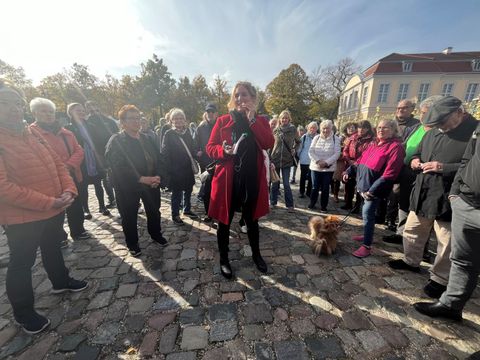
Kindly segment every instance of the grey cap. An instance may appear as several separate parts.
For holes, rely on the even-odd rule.
[[[428,112],[423,120],[424,125],[432,127],[437,126],[443,124],[448,116],[460,108],[462,104],[461,100],[455,97],[451,96],[445,96],[432,104]]]
[[[210,103],[206,105],[205,110],[206,111],[210,111],[217,112],[217,108],[215,104],[211,103]]]

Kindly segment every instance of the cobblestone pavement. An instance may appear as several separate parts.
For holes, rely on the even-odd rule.
[[[51,286],[39,258],[32,272],[37,308],[52,320],[49,330],[35,336],[26,335],[13,323],[11,309],[5,294],[5,262],[8,252],[5,236],[0,237],[0,312],[0,358],[31,359],[140,359],[149,358],[173,360],[208,359],[276,359],[281,360],[338,358],[359,359],[444,359],[465,358],[480,349],[480,302],[478,291],[465,309],[463,323],[433,320],[415,312],[410,304],[423,298],[421,289],[428,277],[428,264],[422,263],[422,274],[391,271],[386,265],[387,259],[401,257],[400,246],[379,244],[383,230],[377,229],[374,255],[362,260],[354,258],[350,254],[355,245],[348,237],[362,230],[359,218],[350,218],[342,230],[339,247],[335,256],[316,258],[305,243],[307,219],[314,213],[306,209],[306,201],[299,199],[295,213],[289,213],[281,205],[261,221],[261,249],[269,267],[269,274],[261,275],[253,265],[246,235],[240,233],[236,217],[233,224],[230,256],[236,275],[236,281],[225,280],[219,272],[215,230],[205,224],[185,218],[186,226],[176,226],[170,221],[169,194],[162,194],[162,226],[169,245],[163,249],[149,239],[143,214],[139,226],[143,256],[137,260],[128,254],[114,209],[112,218],[97,214],[85,224],[95,238],[73,243],[64,252],[66,262],[74,277],[88,280],[90,285],[86,291],[74,294],[50,295]],[[343,214],[332,200],[330,206],[332,213]],[[196,209],[202,214],[199,202]]]

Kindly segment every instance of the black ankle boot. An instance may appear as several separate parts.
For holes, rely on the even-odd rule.
[[[228,259],[226,260],[220,260],[220,269],[221,273],[224,277],[228,279],[232,279],[233,275],[233,271],[231,267]]]
[[[268,269],[266,262],[264,260],[260,254],[256,255],[253,255],[252,257],[255,264],[258,270],[263,273],[267,273]]]

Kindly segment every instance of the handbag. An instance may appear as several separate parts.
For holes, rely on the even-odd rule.
[[[186,144],[183,139],[179,136],[179,138],[183,145],[189,157],[191,162],[191,166],[193,174],[196,175],[200,173],[200,168],[198,163],[192,156]]]
[[[206,182],[213,177],[215,170],[217,162],[217,159],[206,166],[204,171],[200,174],[200,179],[201,183],[205,183]]]
[[[270,168],[270,181],[273,183],[278,183],[280,182],[280,178],[277,172],[274,168]]]

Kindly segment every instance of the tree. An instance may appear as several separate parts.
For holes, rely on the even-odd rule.
[[[57,111],[61,111],[65,112],[68,104],[72,102],[82,102],[82,98],[77,96],[78,97],[72,100],[72,96],[74,92],[69,83],[65,74],[63,73],[58,73],[53,75],[48,76],[41,80],[40,84],[37,88],[39,92],[41,97],[47,98],[54,102],[57,107]]]
[[[32,81],[26,77],[24,69],[21,67],[15,67],[5,62],[0,59],[0,77],[4,77],[12,82],[17,86],[23,89],[27,87],[32,87]]]
[[[166,106],[172,91],[174,89],[175,81],[168,70],[167,66],[163,63],[163,59],[159,59],[157,55],[154,54],[152,59],[150,59],[145,63],[141,63],[141,71],[140,75],[136,77],[136,89],[141,96],[139,98],[139,105],[146,111],[151,110],[152,112],[157,111],[162,115],[166,112]]]
[[[211,90],[213,101],[216,104],[219,114],[224,114],[228,113],[227,105],[229,101],[230,97],[229,90],[228,91],[227,81],[223,79],[218,76],[214,77],[214,82]]]
[[[340,95],[347,83],[353,75],[361,70],[360,66],[356,65],[353,59],[348,57],[338,61],[335,65],[331,65],[324,68],[318,67],[310,77],[310,80],[313,85],[314,92],[319,96],[323,96],[325,100],[329,101],[334,100],[334,103],[331,102],[329,107],[324,108],[330,113],[326,114],[328,118],[334,119],[338,112],[339,103],[340,99]]]
[[[312,85],[305,71],[297,64],[291,64],[288,68],[281,71],[278,76],[269,83],[266,88],[266,98],[265,105],[267,110],[272,113],[278,114],[287,108],[291,113],[293,122],[297,124],[304,124],[309,117],[308,114],[309,106],[311,102],[311,93]]]

